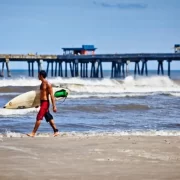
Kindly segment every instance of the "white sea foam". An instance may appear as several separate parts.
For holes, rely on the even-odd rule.
[[[22,78],[18,78],[10,79],[12,78],[5,79],[7,78],[1,79],[0,80],[0,87],[13,86],[35,86],[40,85],[40,81],[37,79],[33,78],[29,78],[21,77]]]
[[[139,95],[145,93],[169,93],[174,96],[178,96],[179,93],[180,95],[180,85],[177,84],[166,76],[161,76],[143,77],[139,77],[135,79],[131,76],[128,76],[123,80],[107,79],[109,78],[101,79],[93,79],[71,78],[62,78],[58,77],[54,78],[48,78],[49,81],[55,86],[59,86],[68,88],[71,92],[69,98],[70,97],[74,98],[71,94],[73,95],[77,93],[79,93],[83,96],[87,96],[87,94],[90,96],[94,96],[105,97],[109,96],[120,97],[134,94]],[[40,85],[40,81],[34,78],[18,78],[16,79],[1,79],[0,82],[0,87],[9,86],[38,86]]]
[[[151,95],[151,93],[120,93],[122,94],[115,93],[111,93],[107,94],[103,93],[99,94],[95,93],[92,94],[88,93],[87,94],[71,95],[71,94],[67,97],[71,99],[86,98],[91,98],[89,97],[93,98],[91,97],[106,98],[111,97],[115,98],[130,97],[144,96]]]
[[[167,93],[165,92],[174,93],[180,93],[180,86],[178,85],[167,77],[156,77],[158,76],[153,77],[143,78],[141,77],[137,79],[134,79],[134,78],[130,76],[121,81],[114,80],[108,79],[99,81],[99,84],[94,84],[94,83],[91,79],[92,83],[87,83],[85,80],[84,84],[77,83],[71,84],[67,84],[67,88],[69,88],[71,92],[83,93],[87,93],[90,97],[93,93],[94,96],[105,96],[122,97],[130,95],[128,96],[140,95],[144,93]]]
[[[176,96],[176,97],[180,97],[180,92],[175,92],[173,93],[169,93],[169,95]]]
[[[36,112],[40,109],[39,108],[35,108],[23,109],[8,109],[0,108],[0,116],[5,116],[18,115],[19,116],[20,115],[24,115],[28,113],[35,112]]]
[[[134,131],[130,132],[126,131],[110,132],[62,132],[60,133],[60,137],[79,137],[83,138],[90,137],[95,137],[100,136],[98,137],[109,136],[116,136],[114,137],[123,136],[180,136],[180,131],[167,130],[165,131],[157,131],[153,130],[151,131]],[[4,133],[2,133],[0,134],[0,138],[6,137],[9,138],[15,137],[18,138],[28,137],[27,136],[26,134],[18,133],[8,131]],[[39,133],[35,136],[38,137],[53,137],[53,134],[51,133]]]
[[[10,95],[15,96],[19,95],[21,93],[0,93],[0,96]]]
[[[9,131],[6,131],[4,134],[4,136],[9,138],[14,137],[18,137],[18,138],[22,137],[22,134],[21,133],[17,133]]]

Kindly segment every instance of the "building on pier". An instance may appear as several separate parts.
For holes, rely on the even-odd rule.
[[[73,48],[75,47],[69,48],[62,48],[63,50],[63,55],[71,54],[74,55],[93,55],[95,54],[95,50],[98,49],[93,46],[95,45],[82,45],[82,47],[77,47]]]
[[[180,44],[176,44],[175,43],[174,48],[175,53],[180,53]]]
[[[64,68],[65,73],[65,77],[68,77],[68,73],[67,69],[68,63],[70,69],[71,77],[82,77],[87,78],[88,76],[88,66],[89,62],[91,64],[90,77],[99,77],[100,75],[101,79],[103,77],[102,70],[102,62],[98,60],[93,59],[89,59],[88,61],[83,59],[79,59],[80,56],[84,56],[85,55],[90,56],[95,55],[95,50],[98,49],[93,46],[95,45],[82,45],[82,47],[74,47],[62,48],[63,50],[63,57],[58,56],[57,58],[61,64],[60,65],[62,68],[62,62],[61,60],[65,59],[65,70]],[[71,55],[75,57],[72,59],[67,59],[66,57],[68,56]],[[60,74],[63,74],[62,69],[61,67],[60,72]],[[79,56],[75,56],[78,55],[80,55]]]

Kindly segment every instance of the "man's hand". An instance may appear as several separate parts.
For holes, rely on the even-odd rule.
[[[57,110],[56,106],[53,106],[53,112],[57,112]]]

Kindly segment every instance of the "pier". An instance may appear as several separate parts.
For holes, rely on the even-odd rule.
[[[48,76],[57,77],[57,76],[64,77],[70,77],[93,78],[103,78],[104,71],[103,68],[103,63],[111,63],[111,78],[125,78],[128,74],[128,69],[129,63],[134,63],[134,76],[139,75],[144,75],[148,76],[148,63],[153,61],[157,61],[157,75],[164,75],[164,62],[168,63],[167,75],[170,77],[171,75],[171,62],[176,61],[180,62],[180,54],[178,50],[180,46],[176,45],[176,49],[175,53],[144,53],[122,54],[96,54],[94,53],[96,49],[93,45],[84,45],[80,48],[63,48],[63,55],[48,55],[26,54],[28,55],[22,54],[0,54],[0,76],[2,77],[4,76],[5,66],[6,65],[7,74],[9,78],[11,75],[9,64],[12,62],[27,62],[28,68],[28,75],[32,77],[34,76],[35,63],[38,67],[38,71],[42,69],[42,63],[45,62],[47,63],[46,71]],[[52,71],[49,73],[50,66]]]

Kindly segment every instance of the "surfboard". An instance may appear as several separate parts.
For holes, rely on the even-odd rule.
[[[25,93],[19,95],[15,97],[5,104],[4,108],[9,109],[23,109],[37,107],[40,105],[40,90],[35,90],[37,91],[29,91]],[[68,89],[64,88],[53,87],[53,92],[55,100],[56,101],[62,100],[63,99],[67,97],[69,93],[70,93]]]

